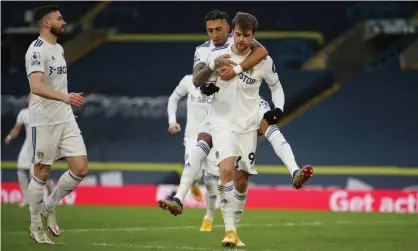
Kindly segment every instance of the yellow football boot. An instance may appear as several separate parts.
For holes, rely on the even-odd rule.
[[[212,231],[212,224],[213,224],[212,220],[208,219],[204,219],[201,226],[200,231],[203,232],[208,232]]]
[[[224,240],[223,238],[222,243],[223,247],[228,247],[232,248],[236,247],[237,240],[238,238],[237,233],[232,230],[230,230],[226,232],[225,235]]]

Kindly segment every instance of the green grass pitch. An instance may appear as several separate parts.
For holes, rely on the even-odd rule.
[[[211,251],[226,250],[221,246],[224,230],[220,210],[216,211],[213,231],[204,233],[198,231],[204,213],[204,209],[192,209],[186,208],[183,215],[175,217],[158,208],[126,207],[117,207],[57,206],[57,218],[62,232],[60,237],[53,237],[54,245],[45,245],[35,244],[28,236],[29,215],[28,208],[20,208],[16,205],[1,205],[1,251],[33,251],[42,250],[77,251],[110,250],[115,251],[146,250],[182,250]],[[239,231],[240,237],[247,246],[239,250],[258,251],[401,251],[418,251],[418,215],[349,213],[266,210],[245,210]]]

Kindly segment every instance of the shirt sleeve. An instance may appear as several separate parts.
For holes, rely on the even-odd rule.
[[[268,85],[271,91],[272,99],[273,102],[275,106],[275,108],[279,108],[283,111],[285,100],[284,92],[277,73],[276,68],[272,59],[270,56],[267,56],[266,61],[264,65],[265,69],[264,70],[264,78]]]
[[[168,103],[167,111],[168,113],[169,124],[176,123],[176,115],[178,103],[181,99],[182,98],[188,94],[188,89],[187,87],[190,76],[185,76],[180,82],[178,86],[175,89],[169,98]]]
[[[202,63],[208,64],[208,58],[210,50],[209,47],[197,47],[195,51],[194,58],[194,62],[193,66],[194,68],[197,64]]]
[[[23,113],[21,110],[18,114],[16,121],[16,124],[24,124],[23,119]]]
[[[45,64],[47,57],[46,58],[46,54],[41,48],[43,47],[34,47],[34,45],[31,45],[25,57],[25,61],[27,76],[34,72],[40,72],[45,73]]]

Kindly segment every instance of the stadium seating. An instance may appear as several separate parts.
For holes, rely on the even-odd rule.
[[[418,92],[418,72],[405,72],[385,70],[381,71],[365,72],[352,81],[343,86],[341,90],[321,103],[312,107],[309,111],[295,120],[283,130],[301,162],[334,164],[343,163],[350,165],[389,165],[412,166],[418,163],[417,147],[416,142],[418,138],[418,115],[418,100],[415,96]]]
[[[21,27],[30,25],[25,20],[25,13],[29,10],[33,10],[41,5],[56,4],[61,8],[61,12],[63,15],[66,21],[70,23],[78,21],[86,11],[90,9],[95,3],[93,2],[63,2],[55,3],[48,1],[32,1],[21,2],[18,4],[13,3],[15,2],[8,1],[1,4],[4,11],[2,11],[2,29],[12,27]]]
[[[396,44],[378,56],[373,66],[373,71],[367,71],[349,83],[345,83],[341,90],[322,103],[314,107],[282,129],[302,163],[329,164],[412,165],[417,162],[412,136],[416,135],[416,117],[411,116],[418,106],[413,96],[418,91],[413,83],[418,82],[416,73],[387,70],[398,65],[397,55],[406,46]],[[151,99],[157,100],[161,96],[167,98],[182,77],[192,71],[192,57],[194,50],[201,42],[108,42],[100,45],[73,64],[68,72],[69,91],[82,91],[87,94],[97,93],[112,96],[138,97],[141,101]],[[164,105],[158,104],[158,109],[151,105],[137,116],[120,114],[108,116],[102,112],[93,116],[81,116],[79,122],[85,136],[89,151],[90,159],[100,161],[180,162],[183,158],[182,135],[169,137],[167,133],[167,122]],[[154,19],[154,2],[112,2],[94,21],[94,27],[105,30],[115,28],[118,33],[204,33],[203,14],[218,6],[232,15],[236,12],[236,4],[216,6],[211,3],[194,4],[186,3],[169,3],[158,10],[163,19]],[[243,2],[240,11],[249,11],[259,18],[260,30],[299,30],[316,31],[324,34],[328,43],[355,22],[378,17],[385,17],[386,7],[374,10],[371,3],[366,6],[349,3],[327,3],[326,7],[315,3],[306,3],[305,9],[310,9],[302,15],[298,3],[276,3],[277,8],[261,5],[255,9],[252,4]],[[300,65],[322,48],[314,40],[299,38],[259,40],[267,47],[277,66],[287,97],[287,103],[312,86],[323,75],[324,71],[300,71]],[[27,93],[28,87],[24,64],[2,75],[2,93],[20,96]],[[273,164],[277,161],[268,142],[260,144],[259,164]],[[412,3],[395,3],[388,17],[406,17],[411,15]],[[15,121],[15,114],[2,107],[2,135],[6,134]],[[60,4],[64,12],[81,14],[93,5],[80,3],[72,5]],[[4,159],[14,159],[19,147],[18,141],[13,146],[1,149]],[[9,13],[19,17],[24,8],[17,9],[8,3]],[[411,125],[405,125],[403,120],[396,120],[396,116],[410,118]],[[270,99],[268,88],[263,86],[262,95]],[[174,8],[187,11],[188,15],[179,14]],[[5,18],[11,20],[9,25],[20,25],[12,18]],[[67,19],[76,20],[80,17],[70,14]],[[28,3],[27,8],[32,8],[38,4]],[[394,115],[394,119],[387,118]]]

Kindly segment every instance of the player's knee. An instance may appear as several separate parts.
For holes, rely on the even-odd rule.
[[[82,167],[84,168],[79,169],[76,173],[77,176],[83,178],[87,176],[88,172],[88,169],[86,164],[85,166]]]
[[[240,170],[241,171],[236,171],[234,174],[234,185],[236,190],[241,193],[245,193],[247,191],[249,179],[249,174],[245,172]]]
[[[228,157],[221,161],[220,165],[220,181],[223,183],[231,182],[233,179],[233,174],[234,162],[235,158],[233,157]]]
[[[213,146],[212,141],[212,137],[211,135],[207,133],[202,132],[200,133],[199,133],[198,137],[198,141],[202,140],[206,142],[212,149]]]
[[[79,177],[82,178],[86,177],[88,173],[87,163],[79,165],[75,170],[72,170],[73,173]]]
[[[73,156],[75,157],[71,157],[67,158],[67,162],[72,173],[81,178],[82,178],[86,177],[88,173],[88,169],[87,156]]]
[[[34,168],[33,176],[40,180],[45,181],[47,181],[49,178],[50,170],[51,166],[50,165],[36,164],[35,163]]]
[[[210,195],[208,196],[216,196],[217,192],[217,183],[216,179],[214,179],[210,177],[206,177],[207,179],[206,183],[205,181],[205,186],[208,194]]]

